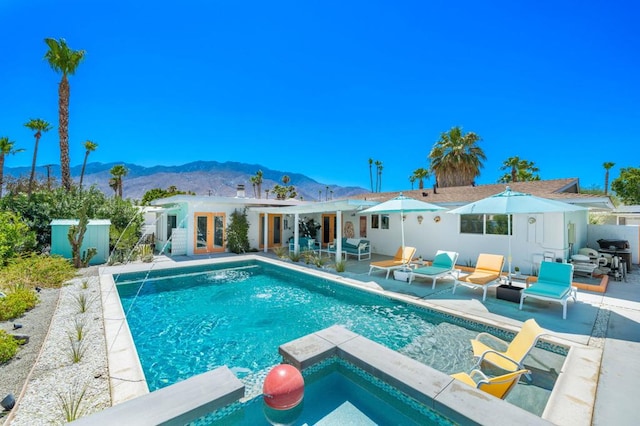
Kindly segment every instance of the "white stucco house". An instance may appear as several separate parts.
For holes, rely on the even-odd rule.
[[[247,198],[240,191],[237,197],[208,197],[181,195],[155,201],[151,203],[158,208],[156,223],[156,250],[171,255],[193,255],[225,251],[225,232],[230,214],[237,209],[246,209],[250,225],[249,238],[251,247],[263,251],[288,244],[290,239],[297,241],[299,236],[297,223],[311,219],[321,225],[315,241],[323,247],[335,242],[339,252],[341,239],[345,236],[368,239],[372,253],[393,255],[401,244],[400,215],[363,215],[359,212],[370,206],[397,196],[399,192],[369,193],[347,199],[322,202]],[[611,211],[614,207],[609,197],[579,193],[579,179],[559,179],[554,180],[510,183],[512,190],[586,207],[584,210],[562,213],[524,214],[512,215],[512,265],[520,268],[523,273],[533,273],[543,259],[566,260],[580,248],[595,245],[589,233],[589,211]],[[460,253],[458,263],[472,265],[480,252],[508,255],[508,235],[488,232],[488,224],[499,221],[499,215],[486,215],[471,218],[442,212],[406,213],[404,219],[405,245],[417,247],[417,254],[426,259],[432,259],[437,250],[451,250]],[[505,184],[486,185],[402,191],[404,195],[444,207],[449,210],[504,191]],[[634,263],[638,262],[638,244],[637,227],[625,227],[634,255]]]

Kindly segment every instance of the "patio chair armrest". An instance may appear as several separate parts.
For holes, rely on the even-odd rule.
[[[485,358],[487,354],[494,354],[500,357],[513,364],[514,366],[514,370],[521,368],[520,363],[519,365],[516,361],[500,352],[492,349],[488,350],[487,350],[481,354],[476,364],[477,366],[481,365]]]
[[[475,339],[481,342],[485,338],[490,341],[494,343],[496,343],[502,346],[501,350],[505,350],[508,346],[508,342],[505,341],[491,334],[484,332],[480,332],[476,337]]]
[[[480,381],[488,381],[489,378],[482,371],[478,369],[473,369],[469,374],[470,377],[477,383]]]

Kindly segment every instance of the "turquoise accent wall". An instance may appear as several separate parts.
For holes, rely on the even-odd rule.
[[[81,248],[81,253],[92,247],[97,248],[97,254],[90,260],[90,265],[97,265],[107,263],[109,256],[109,240],[110,220],[89,220]],[[68,233],[70,226],[77,225],[80,221],[73,219],[56,219],[51,222],[51,254],[61,256],[67,259],[72,259],[71,246],[68,239]]]

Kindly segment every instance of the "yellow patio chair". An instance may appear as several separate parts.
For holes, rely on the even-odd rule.
[[[522,374],[526,374],[530,372],[526,368],[494,377],[488,377],[480,370],[474,369],[468,374],[463,372],[450,375],[455,379],[476,388],[484,391],[500,399],[504,399],[515,386],[518,382]]]
[[[454,294],[458,285],[462,285],[473,288],[483,288],[483,295],[482,302],[486,299],[487,288],[491,286],[500,285],[499,281],[504,265],[504,256],[491,254],[481,253],[478,257],[474,271],[470,274],[457,278],[454,284],[453,291]]]
[[[525,358],[533,348],[540,336],[546,333],[537,323],[534,319],[530,319],[524,322],[521,329],[510,343],[490,334],[483,332],[479,333],[476,338],[471,340],[473,354],[478,360],[474,368],[479,367],[484,360],[504,370],[511,371],[524,368],[523,363]],[[483,343],[480,339],[488,339],[492,341],[494,346],[498,345],[507,348],[504,350],[500,350]]]
[[[416,252],[416,248],[412,247],[405,246],[403,251],[403,247],[399,247],[393,259],[373,262],[370,263],[370,269],[368,274],[370,275],[374,269],[386,270],[386,279],[388,279],[390,271],[396,269],[407,267],[413,258]]]

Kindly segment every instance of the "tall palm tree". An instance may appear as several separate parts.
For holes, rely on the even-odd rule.
[[[413,173],[414,180],[418,180],[419,182],[419,189],[424,189],[424,180],[429,178],[430,176],[430,171],[424,168],[417,168]]]
[[[122,198],[123,194],[123,179],[128,173],[128,171],[124,165],[116,165],[110,169],[110,173],[112,177],[109,181],[109,185],[114,191],[117,198]]]
[[[80,189],[82,189],[83,179],[89,154],[94,151],[98,146],[99,145],[89,140],[88,140],[84,142],[85,151],[85,155],[82,168],[81,170],[80,183],[79,182]]]
[[[10,141],[8,137],[0,137],[0,197],[2,197],[2,192],[4,180],[4,164],[6,155],[13,155],[19,152],[24,151],[24,149],[15,149],[14,147],[15,141]]]
[[[472,132],[464,134],[459,126],[453,128],[448,132],[442,132],[440,140],[436,142],[429,155],[431,162],[431,170],[435,174],[437,185],[441,187],[462,186],[471,185],[480,174],[480,168],[482,168],[482,161],[486,160],[486,156],[483,151],[477,144],[481,139],[478,135]]]
[[[290,177],[288,175],[284,175],[281,179],[284,185],[288,185],[290,181]]]
[[[608,195],[609,177],[610,170],[614,165],[615,167],[615,163],[611,162],[604,162],[603,166],[605,170],[604,193],[606,195]]]
[[[416,176],[413,174],[409,176],[409,180],[411,184],[411,190],[415,189],[414,188],[414,184],[416,180]]]
[[[373,181],[372,167],[373,163],[373,159],[369,157],[368,161],[369,165],[370,179],[371,192],[374,192]]]
[[[372,192],[380,192],[381,186],[381,182],[382,162],[378,160],[374,163],[376,167],[376,182],[375,191]]]
[[[72,184],[70,169],[69,147],[68,134],[69,110],[70,86],[68,80],[68,76],[74,74],[81,61],[82,61],[86,52],[83,50],[73,50],[68,47],[64,39],[56,40],[52,38],[46,38],[45,41],[49,49],[46,53],[45,57],[54,71],[58,72],[62,74],[58,92],[59,96],[59,134],[61,173],[62,185],[67,191],[71,190]]]
[[[258,170],[255,176],[251,177],[250,180],[252,182],[254,189],[254,197],[257,198],[261,198],[261,186],[263,182],[263,174],[262,170]]]
[[[33,184],[35,177],[35,172],[39,142],[43,132],[47,132],[53,128],[47,121],[37,118],[39,119],[31,119],[23,125],[36,133],[34,134],[35,140],[34,152],[33,156],[32,165],[29,181],[28,190],[28,194],[30,197],[32,190]]]

